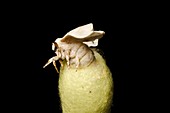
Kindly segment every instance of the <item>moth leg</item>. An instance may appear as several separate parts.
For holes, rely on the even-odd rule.
[[[68,50],[67,52],[66,50],[66,58],[67,64],[69,67],[70,63],[70,51],[72,50]]]
[[[48,60],[48,62],[42,67],[44,68],[49,65],[49,64],[53,62],[53,64],[57,72],[59,73],[59,72],[55,63],[55,61],[56,61],[61,57],[55,56],[51,58]]]
[[[70,56],[66,55],[66,59],[68,67],[70,64],[69,57]]]
[[[53,61],[53,65],[55,68],[57,72],[58,73],[59,73],[58,69],[54,60]]]
[[[76,68],[78,68],[80,64],[80,60],[79,57],[76,57]]]
[[[60,59],[59,61],[62,67],[63,67],[63,61]]]

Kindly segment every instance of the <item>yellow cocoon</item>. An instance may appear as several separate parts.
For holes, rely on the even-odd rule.
[[[63,62],[63,67],[61,67],[59,77],[59,94],[61,103],[62,111],[64,113],[109,113],[111,112],[111,108],[113,95],[113,83],[112,74],[103,58],[98,52],[94,51],[95,59],[89,66],[82,68],[78,68],[78,69],[70,67],[67,66],[66,62]]]

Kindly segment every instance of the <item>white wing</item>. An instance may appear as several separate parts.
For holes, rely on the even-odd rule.
[[[98,39],[95,39],[97,40],[86,42],[82,42],[85,44],[89,46],[90,47],[94,47],[98,46]]]
[[[67,33],[62,39],[61,41],[66,42],[71,42],[69,41],[74,40],[82,42],[88,45],[89,46],[97,46],[98,44],[98,40],[95,39],[99,39],[102,38],[105,33],[104,31],[93,31],[93,24],[91,23],[89,24],[87,24],[76,28]]]
[[[67,33],[65,36],[69,35],[74,37],[77,38],[83,38],[89,36],[93,31],[93,24],[91,23],[89,24],[87,24],[76,28]]]

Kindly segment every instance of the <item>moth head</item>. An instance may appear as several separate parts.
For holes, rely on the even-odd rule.
[[[53,42],[52,45],[52,50],[55,51],[57,50],[58,46],[59,45],[55,42]]]
[[[52,44],[52,50],[54,51],[58,50],[56,49],[59,48],[61,41],[62,38],[57,38]]]

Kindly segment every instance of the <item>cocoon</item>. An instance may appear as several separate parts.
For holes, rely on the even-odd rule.
[[[63,61],[63,66],[61,66],[59,76],[59,86],[58,84],[59,90],[59,94],[63,113],[110,113],[111,109],[113,94],[114,85],[113,82],[112,74],[109,68],[106,64],[106,62],[103,58],[97,51],[93,50],[95,58],[93,62],[88,66],[83,68],[76,68],[68,67],[67,63]]]

